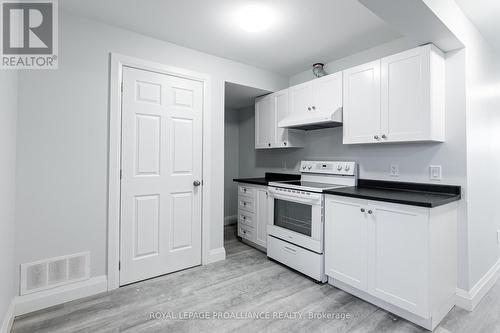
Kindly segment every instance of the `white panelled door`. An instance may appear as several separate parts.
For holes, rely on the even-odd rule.
[[[122,119],[122,163],[121,200],[120,285],[126,284],[183,269],[201,264],[201,228],[202,190],[198,183],[202,178],[202,136],[203,82],[127,67],[123,68]]]

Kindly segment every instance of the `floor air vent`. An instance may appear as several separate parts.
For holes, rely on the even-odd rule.
[[[90,252],[85,252],[59,257],[51,258],[35,262],[23,264],[21,266],[21,295],[27,294],[79,281],[89,279],[90,273]]]

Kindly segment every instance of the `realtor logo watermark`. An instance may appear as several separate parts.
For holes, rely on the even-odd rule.
[[[0,32],[1,44],[1,59],[0,68],[5,69],[57,69],[58,65],[58,19],[57,0],[0,0],[1,34]]]

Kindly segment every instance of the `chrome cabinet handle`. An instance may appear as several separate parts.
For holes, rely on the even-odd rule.
[[[379,138],[379,136],[378,135],[374,135],[374,139],[378,140]]]
[[[196,181],[193,181],[193,185],[196,187],[200,186],[201,184],[202,183],[198,180],[194,180]]]
[[[383,133],[382,138],[386,139],[384,138],[386,138],[388,137],[384,134]]]
[[[364,210],[366,209],[362,208],[359,210],[364,213],[366,211]]]

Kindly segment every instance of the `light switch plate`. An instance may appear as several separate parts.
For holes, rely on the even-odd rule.
[[[430,180],[441,180],[442,178],[442,169],[441,165],[433,165],[429,166],[429,176]]]
[[[390,167],[390,176],[394,177],[398,177],[400,175],[399,170],[399,165],[397,164],[391,164]]]

